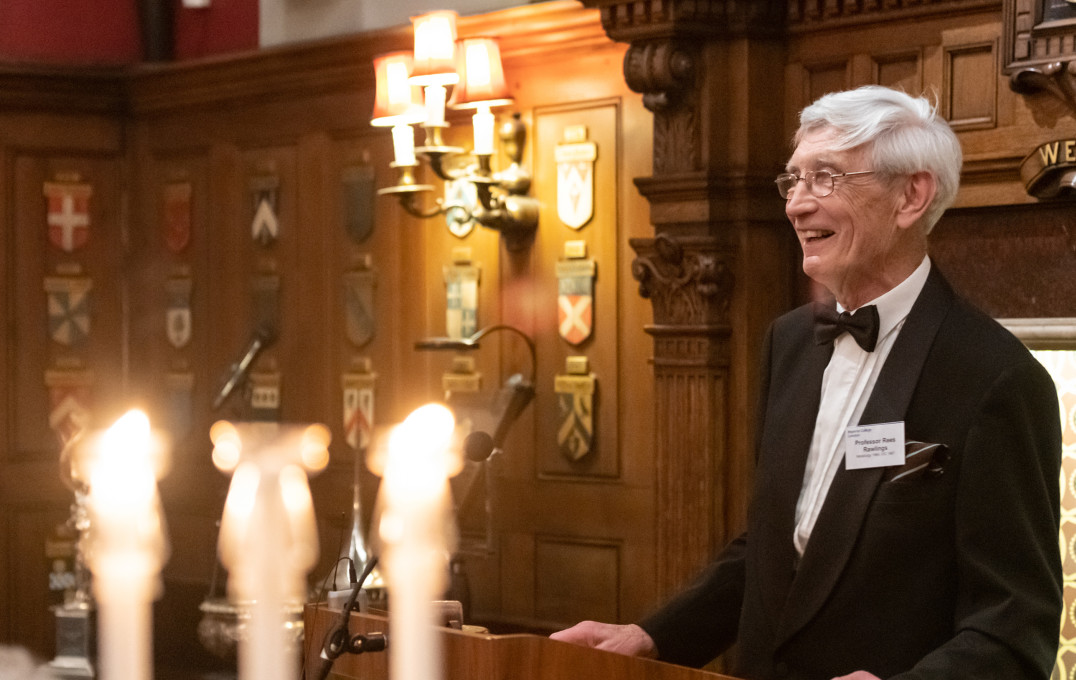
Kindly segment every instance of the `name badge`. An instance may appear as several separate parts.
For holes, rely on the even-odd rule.
[[[898,465],[905,463],[905,448],[904,421],[896,422],[854,426],[847,429],[845,436],[846,453],[845,458],[846,469],[862,469]]]

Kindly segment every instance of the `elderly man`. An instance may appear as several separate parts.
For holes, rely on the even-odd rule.
[[[1058,551],[1060,436],[1056,391],[1048,375],[1012,335],[954,294],[927,255],[928,233],[957,193],[961,163],[959,140],[927,101],[872,85],[823,97],[802,112],[793,155],[776,183],[803,251],[803,271],[831,292],[836,302],[809,304],[778,319],[768,333],[763,359],[755,484],[747,532],[727,546],[695,583],[638,624],[619,625],[584,622],[552,636],[556,639],[688,665],[703,665],[734,643],[732,673],[750,679],[1048,679],[1056,656],[1062,602],[1060,557]]]

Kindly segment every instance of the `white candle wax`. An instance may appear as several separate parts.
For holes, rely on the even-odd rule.
[[[385,467],[382,485],[386,507],[380,525],[390,604],[390,680],[437,680],[442,676],[440,638],[437,633],[433,601],[441,596],[447,582],[447,538],[444,531],[447,501],[447,446],[454,424],[451,413],[442,406],[428,405],[415,411],[393,434]]]
[[[328,462],[329,429],[322,425],[284,428],[274,423],[245,423],[238,426],[221,420],[211,428],[210,435],[214,445],[213,461],[224,471],[234,470],[220,525],[219,552],[222,562],[229,572],[228,590],[233,599],[247,605],[250,616],[245,635],[239,641],[239,680],[293,680],[298,674],[298,642],[289,626],[288,608],[306,597],[304,575],[316,563],[318,554],[317,533],[306,470],[318,470]]]
[[[413,130],[410,125],[400,124],[392,127],[395,161],[397,165],[403,166],[416,165],[416,159],[414,149],[414,139]]]
[[[425,125],[430,126],[441,126],[445,125],[445,109],[447,93],[445,86],[441,85],[427,85],[424,89],[424,95],[426,111],[426,120]]]
[[[282,589],[288,575],[283,567],[288,550],[281,527],[286,525],[287,518],[283,510],[278,486],[273,476],[264,474],[257,491],[256,510],[251,517],[250,551],[245,557],[249,562],[244,568],[250,578],[250,593],[253,597],[250,614],[248,643],[240,646],[239,675],[242,680],[290,680],[297,675],[293,655],[288,653],[288,645],[285,635],[285,598]]]
[[[102,680],[152,680],[152,603],[156,593],[158,573],[167,551],[157,499],[155,459],[161,448],[151,435],[148,418],[140,411],[130,411],[98,438],[94,439],[96,446],[87,465],[89,474],[92,546],[89,555],[98,612],[98,649]]]
[[[488,107],[482,107],[477,110],[473,116],[474,142],[473,150],[476,155],[492,155],[494,148],[494,134],[495,118]]]
[[[94,588],[97,601],[99,633],[98,647],[100,676],[103,680],[151,680],[153,675],[152,666],[152,605],[157,567],[142,551],[124,551],[102,556],[97,562],[97,570],[94,574]]]

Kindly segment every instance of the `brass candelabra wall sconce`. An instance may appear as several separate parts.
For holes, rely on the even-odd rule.
[[[406,213],[424,219],[454,211],[500,233],[508,250],[522,250],[531,243],[538,223],[539,202],[528,194],[532,177],[521,164],[527,129],[517,113],[496,131],[510,166],[500,173],[492,170],[496,122],[492,108],[511,104],[497,42],[489,37],[457,40],[455,11],[435,11],[413,18],[414,52],[399,51],[375,58],[376,96],[371,125],[392,127],[397,184],[378,190],[379,195],[395,196]],[[435,192],[434,185],[419,183],[415,175],[419,157],[427,161],[434,174],[443,181],[465,180],[474,185],[477,200],[472,205],[435,198],[432,207],[424,207],[423,195]],[[473,109],[473,146],[471,151],[444,143],[445,108]],[[413,125],[420,125],[426,133],[422,146],[415,147]]]

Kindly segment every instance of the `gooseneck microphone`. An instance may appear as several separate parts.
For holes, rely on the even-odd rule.
[[[359,654],[370,651],[383,651],[388,645],[386,635],[378,633],[351,636],[349,630],[350,616],[363,584],[379,561],[376,556],[371,556],[353,587],[348,599],[343,607],[338,622],[326,633],[319,658],[319,666],[313,676],[314,680],[326,680],[336,659],[346,653]]]
[[[494,449],[494,442],[492,437],[487,432],[475,430],[468,434],[463,441],[463,452],[466,460],[477,462],[485,461],[492,453]]]
[[[230,367],[230,374],[214,401],[212,407],[213,412],[218,410],[246,376],[258,354],[264,349],[273,344],[276,338],[276,332],[272,327],[266,324],[262,324],[257,327],[251,340],[240,359]]]

